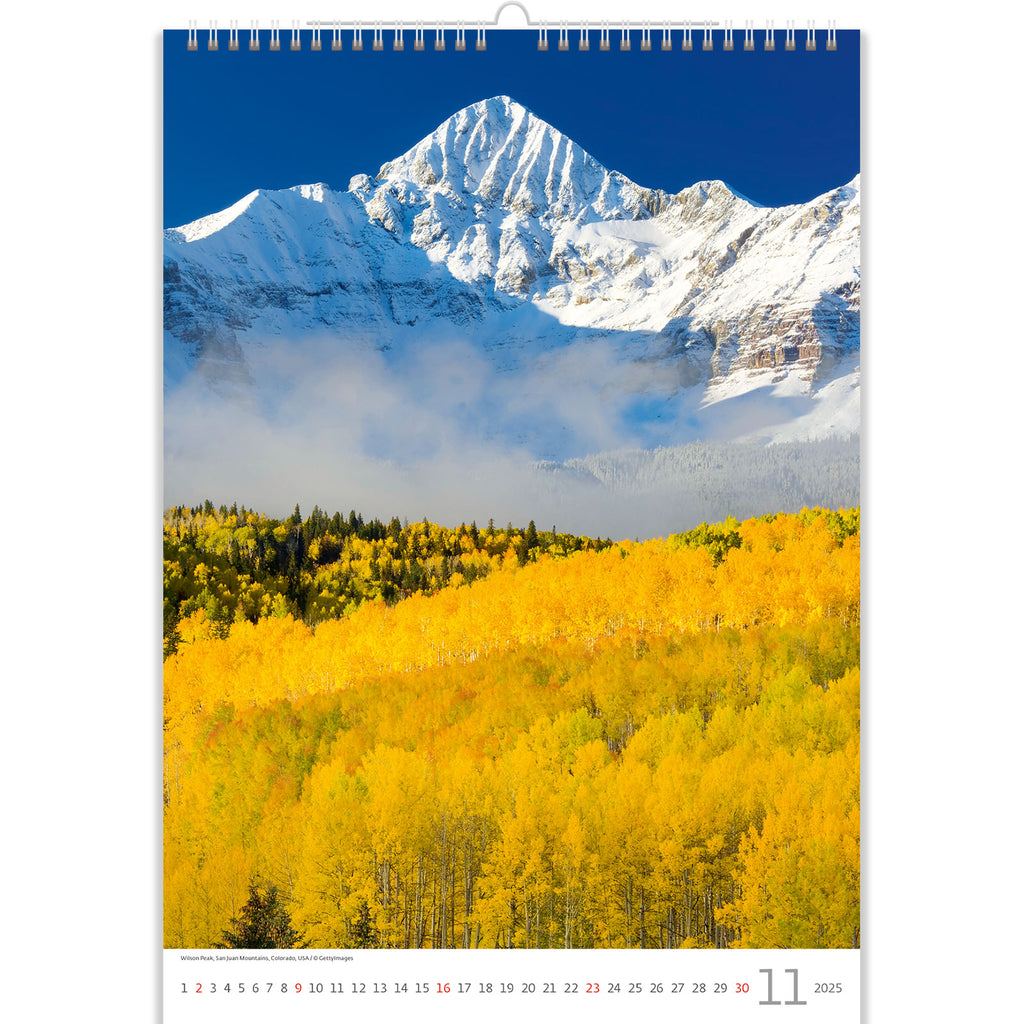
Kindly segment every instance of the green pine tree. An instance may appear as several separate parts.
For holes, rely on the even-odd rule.
[[[364,901],[361,905],[358,918],[351,925],[351,934],[354,948],[375,948],[379,946],[379,937],[373,925],[368,904]]]
[[[525,536],[527,548],[531,550],[539,546],[538,536],[535,521],[531,519],[529,522]]]
[[[216,948],[262,949],[273,948],[302,948],[301,937],[292,927],[289,915],[274,885],[263,887],[251,882],[249,889],[249,898],[238,917],[231,919],[231,930],[224,931],[220,942],[214,944]]]

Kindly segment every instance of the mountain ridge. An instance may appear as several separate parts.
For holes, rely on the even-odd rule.
[[[716,180],[698,182],[675,194],[643,187],[604,166],[574,142],[506,95],[464,106],[402,155],[382,164],[376,176],[355,175],[343,193],[321,183],[252,192],[225,210],[165,232],[165,373],[172,388],[199,366],[214,386],[245,386],[252,348],[276,337],[326,336],[335,339],[340,354],[353,345],[399,354],[411,344],[455,331],[488,354],[501,372],[516,372],[579,350],[582,360],[595,342],[610,349],[628,388],[655,398],[655,418],[680,415],[668,408],[674,399],[691,419],[724,402],[742,414],[720,436],[773,440],[850,433],[859,417],[859,176],[802,205],[759,207]],[[839,424],[813,419],[815,397],[844,388],[851,400]],[[790,425],[805,420],[808,428],[794,438]]]

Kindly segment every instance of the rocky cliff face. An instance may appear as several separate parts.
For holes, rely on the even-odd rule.
[[[840,379],[852,394],[859,385],[859,179],[801,206],[760,208],[717,181],[700,182],[675,195],[641,187],[602,166],[575,143],[507,97],[496,97],[462,109],[404,155],[383,165],[375,178],[358,174],[343,193],[319,184],[251,194],[227,210],[165,233],[165,369],[171,385],[203,362],[212,376],[244,382],[247,348],[275,337],[328,336],[340,346],[367,346],[386,351],[447,329],[471,340],[503,369],[597,340],[615,349],[623,366],[653,366],[678,389],[699,388],[703,406],[760,389],[810,397]],[[848,411],[830,429],[848,429],[857,416]],[[829,423],[817,423],[807,436],[829,432]]]

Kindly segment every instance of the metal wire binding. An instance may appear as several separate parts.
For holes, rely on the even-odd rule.
[[[306,21],[311,30],[311,50],[322,50],[321,32],[324,25],[332,26],[331,50],[344,50],[342,39],[343,21]],[[569,28],[579,29],[578,50],[590,51],[590,25],[586,22],[574,24],[563,20],[559,29],[558,50],[569,50]],[[528,27],[532,24],[524,5],[516,0],[508,0],[499,7],[494,23],[480,22],[476,30],[475,48],[479,51],[487,50],[486,33],[488,25],[498,26],[501,13],[505,6],[518,6],[525,16]],[[703,30],[702,50],[714,50],[714,23],[699,20],[695,25]],[[661,50],[671,52],[676,24],[666,19],[662,29]],[[681,26],[681,47],[685,52],[693,49],[693,23],[686,19]],[[744,29],[743,50],[756,50],[754,21],[746,20]],[[808,19],[804,50],[812,52],[817,50],[816,22]],[[787,20],[784,46],[788,52],[796,49],[796,21]],[[641,51],[652,50],[652,33],[650,21],[637,25],[641,32]],[[198,50],[198,22],[191,18],[188,23],[187,50]],[[214,52],[220,48],[217,20],[210,20],[207,49]],[[731,52],[736,46],[731,19],[724,22],[723,49]],[[238,19],[229,21],[229,50],[238,51],[240,47]],[[769,19],[766,23],[764,49],[772,53],[776,48],[774,21]],[[301,22],[294,18],[291,29],[290,50],[301,51]],[[259,23],[256,19],[250,21],[249,51],[260,51]],[[394,30],[393,50],[404,51],[404,25],[400,23],[385,26]],[[631,50],[631,24],[625,21],[620,28],[620,52]],[[835,19],[827,22],[826,50],[837,50],[837,31]],[[599,50],[611,50],[609,22],[600,22]],[[269,49],[280,51],[280,22],[274,19],[271,23]],[[425,50],[425,30],[422,21],[416,21],[414,50]],[[537,50],[548,51],[548,24],[539,23]],[[439,52],[447,49],[444,24],[437,24],[434,49]],[[374,29],[373,50],[383,50],[383,22],[377,21]],[[361,22],[352,25],[353,37],[352,50],[363,50]],[[458,22],[455,49],[464,51],[466,47],[464,22]]]
[[[210,51],[217,51],[219,47],[218,42],[217,22],[214,20],[209,22],[208,49]]]
[[[197,20],[189,20],[187,50],[192,51],[198,51],[198,45],[196,37],[197,29]]]
[[[236,51],[239,49],[238,38],[238,24],[237,20],[231,20],[229,23],[229,51]]]

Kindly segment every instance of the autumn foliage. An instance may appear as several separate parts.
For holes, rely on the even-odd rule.
[[[532,521],[527,528],[461,525],[453,530],[430,522],[366,521],[352,509],[347,518],[338,513],[329,516],[317,507],[304,519],[297,504],[293,515],[282,521],[236,505],[215,507],[208,499],[202,506],[171,508],[164,515],[164,654],[173,654],[182,638],[190,639],[198,625],[223,638],[233,622],[290,615],[310,625],[349,614],[368,601],[381,600],[390,605],[415,593],[431,594],[443,588],[463,586],[504,568],[522,566],[546,554],[559,557],[582,550],[602,550],[612,542],[537,529]]]
[[[812,511],[709,526],[664,540],[517,555],[515,545],[481,578],[413,593],[399,601],[366,600],[343,616],[308,624],[288,614],[236,620],[217,630],[200,607],[177,621],[176,650],[165,661],[165,946],[208,948],[238,919],[256,877],[275,886],[302,941],[312,947],[846,947],[859,945],[859,512]]]

